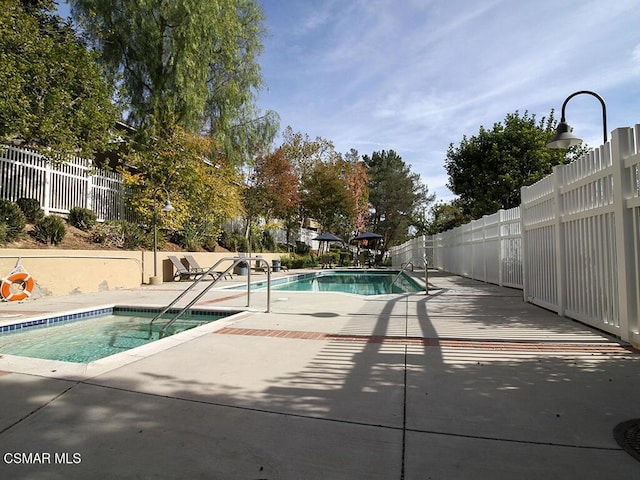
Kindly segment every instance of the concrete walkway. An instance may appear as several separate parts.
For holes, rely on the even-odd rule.
[[[57,362],[26,360],[6,355],[0,360],[0,478],[23,479],[149,478],[258,479],[383,479],[595,479],[640,479],[640,463],[615,443],[612,429],[622,421],[640,417],[640,355],[606,335],[521,301],[521,292],[430,271],[431,294],[364,297],[333,293],[273,292],[271,313],[264,313],[265,293],[252,293],[252,313],[219,324],[158,351],[151,351],[122,362],[80,367]],[[107,292],[0,306],[0,317],[55,311],[105,303],[163,304],[176,295],[178,285],[167,284],[133,291]],[[245,299],[237,292],[214,290],[201,301],[202,306],[243,307]]]

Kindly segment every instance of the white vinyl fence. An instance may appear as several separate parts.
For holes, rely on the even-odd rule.
[[[424,268],[425,262],[429,266],[433,266],[433,238],[429,236],[418,236],[399,246],[393,247],[390,250],[392,262],[392,266],[398,268],[402,267],[408,264],[414,266],[414,268]]]
[[[124,190],[121,177],[118,173],[95,170],[89,160],[74,157],[59,165],[53,165],[41,155],[29,149],[4,146],[0,147],[0,198],[16,201],[20,198],[30,198],[37,199],[46,214],[52,213],[67,214],[72,207],[87,208],[95,212],[99,221],[124,218]]]
[[[616,335],[627,341],[640,343],[639,299],[640,287],[640,124],[632,128],[619,128],[613,131],[611,141],[568,165],[555,167],[553,174],[522,190],[522,202],[520,207],[496,213],[432,237],[433,262],[429,265],[453,273],[488,282],[522,289],[525,300]],[[393,248],[391,252],[393,260],[425,255],[425,240],[418,242]]]

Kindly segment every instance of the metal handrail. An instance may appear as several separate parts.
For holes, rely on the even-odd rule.
[[[392,288],[395,283],[397,280],[408,267],[410,264],[413,272],[413,270],[414,266],[412,262],[407,262],[402,264],[400,270],[396,276],[393,279],[390,285],[390,293],[392,293]]]
[[[410,261],[401,264],[401,269],[406,269],[410,264],[411,268],[412,273],[413,272],[415,267],[414,268],[414,264]]]
[[[270,313],[270,278],[271,272],[268,261],[261,257],[224,257],[217,262],[206,271],[170,303],[157,314],[149,323],[149,338],[151,338],[153,333],[152,329],[153,323],[163,315],[208,275],[212,273],[219,264],[226,261],[232,261],[231,265],[215,279],[201,292],[191,301],[185,306],[160,329],[160,337],[162,337],[167,328],[170,326],[214,286],[221,279],[233,269],[237,265],[241,263],[248,263],[253,260],[258,262],[262,261],[266,263],[267,281],[267,306],[266,313]],[[250,273],[251,269],[249,267],[247,278],[247,307],[250,307],[250,280],[251,276]]]

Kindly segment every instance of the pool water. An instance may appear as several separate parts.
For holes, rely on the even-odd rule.
[[[389,271],[375,272],[362,271],[358,272],[344,271],[334,271],[330,272],[320,272],[294,277],[288,282],[277,284],[272,283],[271,290],[298,291],[341,292],[362,295],[370,295],[410,293],[417,293],[425,290],[420,285],[407,275],[403,273],[398,277],[398,272]]]
[[[111,314],[101,315],[66,321],[48,326],[38,326],[21,329],[13,332],[0,334],[0,353],[36,358],[79,363],[87,363],[159,340],[159,331],[174,314],[167,314],[154,323],[151,339],[149,336],[149,324],[155,313],[131,312],[114,310]],[[186,315],[173,324],[164,336],[181,332],[228,316],[237,312],[223,313],[210,312],[205,315]]]

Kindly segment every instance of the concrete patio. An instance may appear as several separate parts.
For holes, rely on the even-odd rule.
[[[640,477],[640,463],[616,444],[612,429],[622,421],[640,417],[640,354],[609,336],[522,301],[521,292],[438,272],[430,272],[431,293],[366,297],[334,293],[272,292],[271,313],[265,313],[266,293],[253,292],[251,312],[231,321],[222,321],[169,347],[116,364],[106,361],[90,367],[4,356],[0,358],[0,478],[23,479],[150,478],[263,479],[479,479],[616,479]],[[185,284],[165,285],[0,305],[0,319],[109,303],[165,305]],[[207,306],[244,307],[243,293],[213,289],[199,304]],[[40,453],[40,463],[15,463],[30,453]]]

